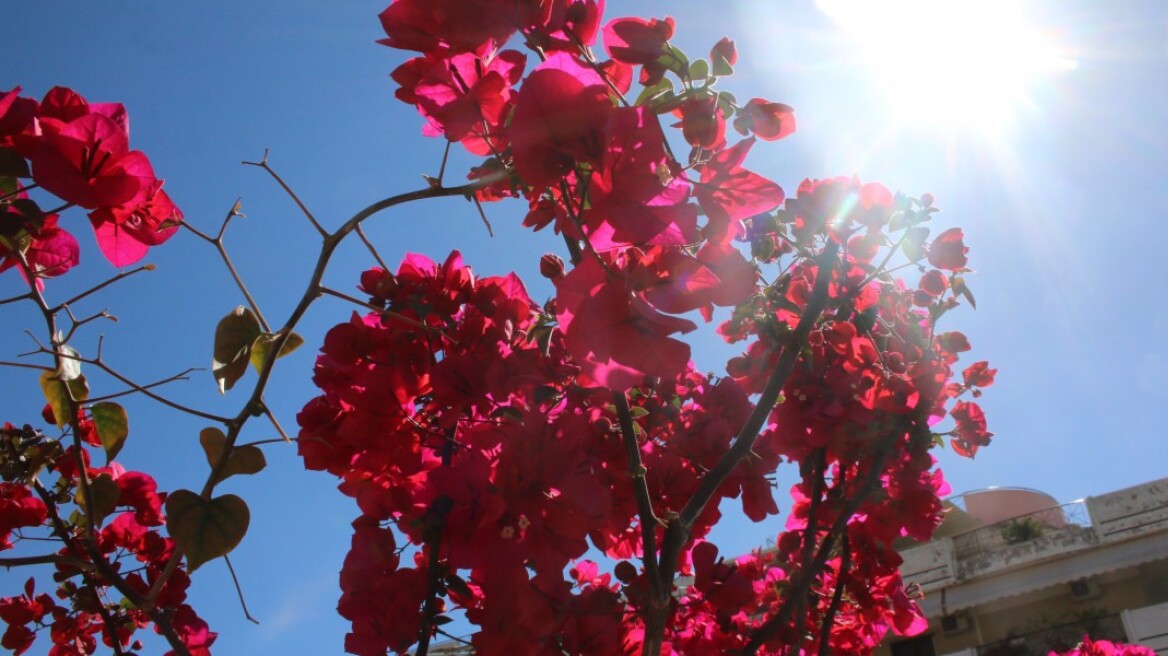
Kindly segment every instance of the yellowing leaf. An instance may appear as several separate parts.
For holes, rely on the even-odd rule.
[[[76,406],[75,402],[81,402],[88,398],[89,390],[85,377],[80,375],[66,383],[59,379],[57,372],[52,371],[44,371],[40,377],[40,385],[43,393],[52,410],[58,428],[62,428],[69,423]]]
[[[264,333],[256,337],[251,347],[250,362],[257,372],[261,371],[272,347],[278,338],[276,333]],[[288,337],[276,358],[285,356],[294,351],[302,345],[304,341],[302,337],[293,332]]]
[[[124,408],[117,403],[109,402],[103,402],[93,405],[90,409],[90,413],[103,446],[108,462],[114,460],[122,448],[128,435],[128,416]]]
[[[249,359],[251,347],[262,331],[258,318],[251,310],[243,306],[239,306],[230,313],[221,319],[216,328],[213,352],[212,372],[218,383],[220,392],[225,394],[245,373]]]
[[[89,488],[92,499],[92,505],[83,492],[83,488],[79,485],[75,494],[75,502],[93,516],[96,526],[115,509],[120,498],[120,490],[116,482],[107,474],[102,474],[89,481]]]
[[[233,448],[223,469],[217,478],[217,482],[236,474],[248,475],[257,473],[266,467],[266,459],[261,449],[253,445],[246,445]],[[201,430],[200,435],[200,442],[204,450],[209,465],[213,468],[222,456],[223,451],[226,446],[227,439],[223,432],[216,428],[212,427]]]
[[[245,502],[237,495],[225,495],[209,501],[189,490],[177,490],[169,495],[165,504],[168,531],[170,536],[187,559],[188,571],[193,572],[204,563],[229,553],[238,545],[246,533],[250,522],[250,512]]]

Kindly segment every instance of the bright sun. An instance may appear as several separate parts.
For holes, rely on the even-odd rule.
[[[1053,38],[1028,24],[1017,0],[817,0],[818,7],[831,18],[854,40],[864,64],[871,67],[871,75],[895,119],[908,124],[926,123],[945,129],[1000,131],[1020,109],[1030,104],[1029,95],[1037,78],[1074,67],[1074,62],[1058,51]]]

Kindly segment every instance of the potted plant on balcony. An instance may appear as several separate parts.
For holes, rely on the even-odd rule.
[[[1046,526],[1033,517],[1025,517],[1012,520],[1003,525],[1001,529],[1001,534],[1004,541],[1009,545],[1024,543],[1041,537],[1045,532]]]

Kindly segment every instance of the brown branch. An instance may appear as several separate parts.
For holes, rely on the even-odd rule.
[[[633,419],[625,394],[613,391],[613,398],[623,439],[630,478],[636,499],[642,534],[643,560],[650,587],[650,594],[653,603],[660,603],[663,599],[667,604],[670,589],[664,588],[658,565],[656,533],[659,521],[653,511],[651,496],[646,477],[647,471],[642,462],[640,446],[637,440]]]
[[[50,310],[54,314],[71,305],[123,279],[144,271],[151,271],[155,269],[154,264],[146,264],[131,270],[121,272],[109,279],[57,305]]]
[[[266,148],[261,162],[253,162],[245,161],[241,164],[263,168],[284,190],[296,204],[318,233],[323,238],[328,236],[327,232],[320,224],[312,213],[301,200],[291,187],[272,169],[268,163],[268,158],[269,152]]]
[[[122,397],[137,393],[141,390],[162,386],[173,382],[190,380],[188,374],[203,369],[191,367],[180,373],[161,380],[146,384],[137,385],[137,387],[101,396],[91,397],[86,401],[90,404]]]
[[[241,210],[241,199],[237,199],[233,206],[228,212],[221,225],[218,235],[214,238],[210,238],[197,231],[192,230],[198,235],[209,241],[216,249],[237,286],[243,295],[248,305],[255,314],[265,332],[272,332],[270,327],[259,307],[234,265],[226,249],[224,240],[227,228],[231,220],[237,216],[244,216]]]
[[[787,589],[786,602],[780,612],[773,616],[757,629],[742,653],[746,655],[753,654],[791,620],[793,607],[790,600],[806,597],[815,579],[815,573],[821,570],[829,556],[835,540],[845,534],[848,523],[862,504],[866,502],[880,482],[883,473],[884,463],[891,451],[893,443],[901,437],[903,433],[893,433],[888,436],[878,445],[866,478],[861,484],[858,491],[850,497],[825,537],[810,567],[798,571]]]
[[[841,549],[842,553],[841,560],[836,576],[836,586],[828,610],[821,622],[821,629],[818,656],[830,656],[829,639],[835,616],[841,604],[849,570],[851,566],[851,554],[849,536],[845,533],[842,539]]]
[[[272,353],[280,353],[295,327],[311,305],[324,291],[321,281],[335,251],[342,241],[371,217],[385,210],[410,202],[431,198],[466,196],[503,178],[504,173],[485,177],[474,182],[455,187],[430,187],[397,195],[375,202],[356,213],[333,233],[324,237],[317,260],[301,298],[279,331],[270,348]],[[213,465],[200,494],[209,499],[244,425],[251,418],[253,409],[262,408],[262,396],[270,379],[277,358],[266,358],[250,394],[236,418],[210,417],[227,428],[225,445],[219,458]],[[145,603],[152,606],[165,583],[177,568],[183,554],[176,549],[146,596]]]
[[[65,564],[80,570],[93,569],[93,565],[88,561],[71,556],[58,554],[44,554],[46,555],[19,557],[0,558],[0,566],[9,569],[23,566],[43,564]]]
[[[671,572],[676,566],[677,558],[688,539],[693,524],[717,491],[741,461],[751,453],[755,441],[776,403],[781,392],[793,370],[802,347],[826,306],[828,289],[835,267],[839,244],[830,238],[819,260],[815,284],[807,304],[788,345],[783,348],[780,358],[755,407],[736,436],[730,448],[716,464],[702,478],[697,489],[689,500],[676,520],[670,523],[662,558],[663,569]]]
[[[146,386],[139,385],[111,368],[100,359],[74,358],[83,363],[89,364],[97,367],[107,374],[131,388],[132,392],[139,392],[164,405],[188,414],[224,424],[230,421],[228,418],[191,408],[165,398],[153,392],[148,389],[161,383],[156,383]],[[117,393],[121,395],[131,393],[131,391]]]

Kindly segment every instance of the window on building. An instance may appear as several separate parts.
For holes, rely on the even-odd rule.
[[[899,642],[891,644],[891,652],[892,656],[936,656],[933,643],[933,639],[931,635],[924,635]]]

